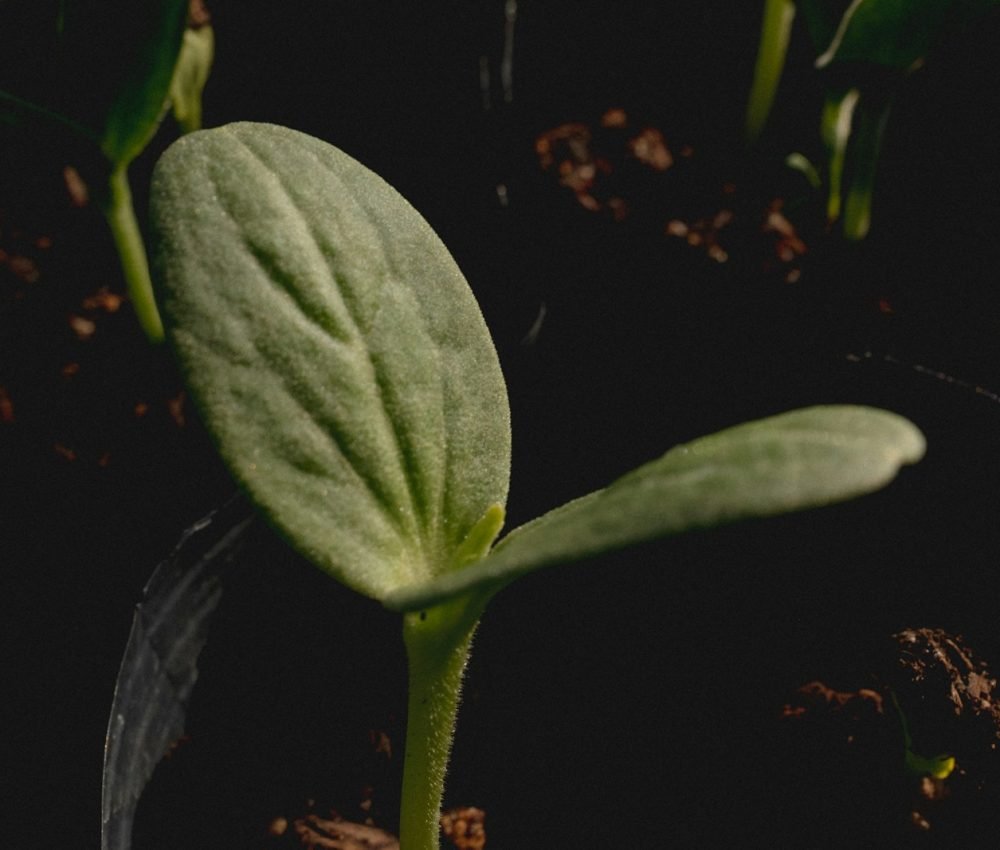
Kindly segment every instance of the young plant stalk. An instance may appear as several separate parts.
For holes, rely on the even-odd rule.
[[[151,342],[158,343],[164,339],[164,329],[154,297],[146,249],[134,208],[127,173],[127,166],[119,165],[113,169],[109,179],[107,195],[103,204],[103,211],[111,232],[119,255],[128,293],[141,327]]]
[[[451,751],[464,672],[482,604],[466,611],[466,606],[454,603],[404,615],[403,631],[409,666],[409,692],[400,825],[400,844],[407,850],[439,850],[439,821],[446,773]]]
[[[403,632],[409,666],[409,692],[400,825],[401,846],[415,850],[437,850],[439,843],[439,818],[448,763],[452,746],[463,677],[474,633],[487,603],[501,584],[456,595],[446,602],[403,614]],[[504,524],[504,510],[498,503],[490,506],[469,531],[450,559],[449,571],[460,570],[485,558]]]

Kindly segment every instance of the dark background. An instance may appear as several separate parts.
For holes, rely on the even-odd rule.
[[[963,633],[986,658],[1000,657],[995,625],[999,419],[996,279],[1000,190],[995,14],[967,37],[948,42],[902,91],[887,132],[870,239],[858,247],[830,237],[814,245],[800,284],[778,287],[738,263],[716,268],[636,228],[608,228],[552,193],[534,164],[533,137],[566,120],[592,121],[613,105],[662,130],[671,145],[692,144],[706,186],[729,180],[765,194],[788,138],[814,151],[818,89],[800,40],[789,60],[803,72],[779,93],[778,112],[759,160],[747,160],[740,148],[741,123],[757,38],[757,3],[520,2],[515,29],[512,102],[504,104],[498,82],[504,29],[503,2],[214,2],[217,58],[205,99],[206,124],[251,120],[286,124],[342,147],[388,180],[426,216],[461,264],[492,328],[511,396],[514,449],[508,528],[608,481],[678,442],[738,422],[808,403],[878,404],[910,417],[929,437],[928,458],[884,492],[843,507],[668,542],[527,578],[497,597],[484,619],[471,662],[446,803],[485,807],[490,847],[720,846],[836,828],[836,804],[816,815],[770,767],[764,724],[786,690],[818,676],[858,676],[887,635],[907,626],[933,625]],[[102,742],[117,666],[144,580],[186,527],[229,493],[230,485],[194,423],[178,436],[159,420],[121,430],[121,450],[107,468],[52,458],[53,422],[85,429],[91,406],[115,395],[123,360],[132,386],[171,384],[173,367],[126,329],[102,347],[87,397],[46,402],[53,383],[41,380],[22,416],[0,427],[3,466],[2,647],[9,718],[0,755],[7,781],[14,845],[97,846]],[[398,757],[376,777],[376,805],[391,827],[404,720],[405,674],[395,618],[329,582],[260,529],[241,569],[229,577],[190,716],[190,737],[142,813],[143,847],[259,847],[267,820],[323,794],[345,807],[358,784],[372,780],[368,729],[388,731]],[[5,176],[7,223],[18,215],[61,229],[50,276],[81,287],[115,277],[115,262],[98,216],[53,205],[51,179]],[[56,356],[44,319],[58,304],[54,296],[19,314],[19,328],[0,337],[8,361]],[[156,147],[132,168],[139,205]],[[490,109],[479,86],[480,56],[491,70]],[[533,345],[523,341],[544,303],[545,319]],[[496,184],[507,186],[509,205],[498,204]]]

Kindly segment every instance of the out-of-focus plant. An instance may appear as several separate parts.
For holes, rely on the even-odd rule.
[[[831,223],[842,219],[844,236],[854,240],[865,238],[870,226],[873,188],[880,146],[894,96],[908,75],[922,66],[935,47],[999,4],[1000,0],[770,0],[766,0],[760,40],[746,118],[746,134],[751,143],[763,132],[782,75],[796,11],[800,13],[815,52],[814,68],[820,70],[826,95],[820,118],[820,133],[826,157],[827,218]]]
[[[18,36],[0,63],[0,123],[8,133],[28,134],[42,146],[59,145],[70,151],[96,193],[114,239],[131,300],[143,330],[153,342],[163,339],[163,329],[153,297],[145,247],[133,204],[127,171],[130,164],[146,148],[170,109],[184,132],[199,128],[201,123],[201,96],[212,62],[213,36],[201,4],[182,0],[145,0],[141,3],[89,0],[23,0],[0,5],[0,29]]]

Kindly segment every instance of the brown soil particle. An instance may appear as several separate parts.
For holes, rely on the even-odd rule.
[[[794,284],[801,277],[801,262],[808,245],[782,211],[784,201],[776,197],[763,206],[738,203],[735,184],[701,185],[692,172],[692,148],[683,145],[675,157],[663,132],[655,127],[632,123],[624,109],[607,110],[596,123],[568,122],[541,133],[535,140],[535,155],[542,172],[570,192],[577,205],[616,224],[643,222],[668,238],[680,239],[715,263],[738,262],[754,268],[768,279]],[[705,198],[712,199],[706,209]]]
[[[399,850],[399,842],[394,836],[373,826],[354,823],[338,818],[321,818],[315,815],[310,815],[304,818],[295,820],[291,827],[302,847],[308,850]]]
[[[485,812],[479,808],[471,807],[452,808],[441,815],[441,823],[444,834],[458,850],[483,850],[486,843],[486,835],[484,826],[485,818]]]

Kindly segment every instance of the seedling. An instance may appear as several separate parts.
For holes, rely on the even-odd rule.
[[[140,4],[63,0],[55,8],[32,11],[38,31],[22,32],[21,19],[29,15],[26,5],[7,11],[6,25],[18,30],[20,39],[29,44],[34,34],[42,44],[33,46],[44,65],[24,78],[22,69],[7,68],[0,77],[0,122],[22,128],[40,138],[57,137],[67,140],[80,160],[97,165],[100,202],[118,252],[131,301],[143,330],[152,341],[162,341],[163,330],[153,297],[146,251],[135,212],[127,172],[129,166],[149,143],[170,108],[184,131],[200,128],[202,91],[213,59],[213,39],[211,27],[186,28],[189,0],[149,0]]]
[[[800,10],[816,55],[814,67],[822,72],[826,98],[820,120],[820,134],[826,157],[827,217],[831,223],[842,218],[844,234],[850,239],[864,239],[870,227],[872,197],[879,151],[894,96],[908,75],[922,66],[935,46],[999,4],[995,0],[802,0],[766,0],[761,33],[746,119],[747,137],[752,142],[760,136],[770,112],[782,74],[796,10]]]
[[[847,406],[813,407],[738,426],[674,449],[607,486],[557,508],[511,532],[494,546],[504,518],[510,463],[510,412],[499,361],[476,301],[453,259],[423,218],[383,180],[335,147],[284,127],[242,123],[188,135],[168,149],[154,171],[151,212],[154,270],[169,337],[218,451],[255,504],[295,548],[336,579],[401,614],[409,667],[409,692],[400,837],[404,850],[438,848],[438,817],[464,670],[477,624],[490,598],[515,579],[540,567],[575,562],[643,540],[840,501],[881,487],[924,452],[924,438],[912,424],[886,411]]]

